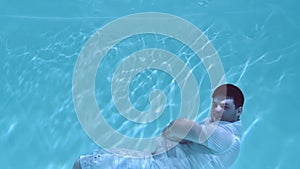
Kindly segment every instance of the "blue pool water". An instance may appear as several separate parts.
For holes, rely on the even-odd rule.
[[[72,77],[77,58],[84,44],[95,31],[106,24],[120,17],[134,13],[147,12],[160,12],[172,14],[183,18],[191,22],[204,32],[217,50],[224,67],[227,82],[234,83],[241,87],[245,94],[246,101],[242,118],[245,130],[240,154],[232,169],[296,169],[300,167],[300,163],[297,156],[300,148],[297,142],[300,139],[297,106],[300,102],[297,84],[299,77],[299,53],[300,45],[299,2],[295,0],[283,1],[274,0],[262,1],[254,0],[250,1],[240,0],[219,1],[207,0],[174,0],[159,1],[151,0],[125,1],[107,0],[90,1],[76,0],[30,1],[0,0],[0,7],[0,118],[0,168],[7,169],[29,168],[44,169],[69,169],[79,155],[91,153],[97,146],[86,134],[81,127],[77,118],[72,99]],[[102,90],[110,80],[108,76],[119,60],[131,51],[139,50],[148,47],[158,46],[174,52],[184,61],[189,52],[187,48],[184,53],[175,49],[179,42],[166,40],[162,37],[155,37],[146,34],[145,37],[136,36],[136,40],[130,39],[116,47],[116,51],[112,51],[100,67],[96,79],[96,93],[99,105],[104,107],[104,114],[111,125],[121,133],[135,137],[148,137],[159,134],[162,127],[178,113],[180,98],[173,96],[178,96],[178,86],[171,84],[172,78],[163,72],[154,73],[150,70],[146,70],[140,73],[130,85],[130,96],[137,109],[148,109],[147,101],[149,93],[154,87],[165,91],[168,99],[166,111],[172,113],[166,115],[160,125],[140,125],[128,122],[123,118],[119,116],[108,114],[109,110],[116,113],[110,102],[108,90]],[[201,100],[199,111],[205,114],[210,104],[210,84],[203,65],[199,65],[195,71],[199,83]],[[140,39],[145,39],[146,45],[139,44]],[[192,67],[198,60],[193,60],[189,63]],[[128,133],[130,127],[136,130]]]

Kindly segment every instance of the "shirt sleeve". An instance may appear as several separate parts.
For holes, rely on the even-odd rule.
[[[207,136],[207,139],[205,144],[209,149],[218,154],[226,151],[234,144],[235,140],[235,136],[233,132],[227,128],[221,126],[217,126],[213,132],[211,130],[210,134],[205,128],[203,129]]]

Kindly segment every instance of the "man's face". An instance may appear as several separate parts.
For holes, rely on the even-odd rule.
[[[224,121],[233,122],[238,120],[238,116],[240,115],[240,110],[236,109],[233,98],[229,98],[225,96],[216,96],[213,100],[211,110],[211,114],[210,114],[212,123],[213,122],[216,121]]]

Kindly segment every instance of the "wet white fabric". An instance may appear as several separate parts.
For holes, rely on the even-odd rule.
[[[240,149],[241,127],[241,121],[232,123],[226,122],[220,122],[213,134],[209,137],[207,141],[202,144],[187,142],[177,145],[173,148],[161,154],[150,157],[145,155],[145,158],[133,158],[121,156],[105,151],[101,149],[94,152],[93,155],[80,156],[80,162],[82,169],[99,169],[103,168],[108,169],[174,169],[226,169],[231,166],[237,157]],[[159,148],[161,148],[162,143]]]

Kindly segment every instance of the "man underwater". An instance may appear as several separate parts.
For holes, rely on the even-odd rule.
[[[230,84],[223,84],[215,89],[212,96],[212,103],[209,117],[201,123],[197,123],[188,119],[178,119],[173,122],[163,130],[162,135],[166,142],[176,143],[176,146],[170,149],[166,149],[163,153],[154,152],[153,156],[144,158],[134,158],[118,156],[112,153],[101,150],[91,155],[81,156],[74,164],[73,169],[98,169],[102,168],[109,169],[121,169],[125,168],[140,169],[160,169],[164,168],[171,169],[226,169],[230,167],[237,157],[240,149],[240,140],[242,135],[240,118],[243,108],[244,100],[244,96],[242,92],[237,86]],[[165,147],[158,146],[157,150]]]

